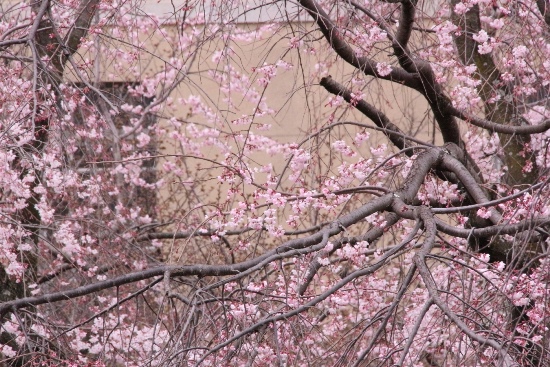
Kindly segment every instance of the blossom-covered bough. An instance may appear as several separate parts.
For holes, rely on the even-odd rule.
[[[149,12],[164,4],[97,0],[33,0],[0,4],[0,212],[0,366],[98,365],[213,366],[544,366],[550,364],[549,173],[550,6],[544,1],[475,0],[431,2],[407,0],[173,1],[162,18]]]

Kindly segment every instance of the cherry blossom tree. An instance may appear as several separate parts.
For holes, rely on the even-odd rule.
[[[546,0],[446,0],[439,2],[418,0],[173,1],[166,16],[151,14],[157,2],[93,0],[28,0],[0,4],[0,194],[0,366],[547,366],[550,362],[550,261],[548,257],[550,138],[550,5]]]

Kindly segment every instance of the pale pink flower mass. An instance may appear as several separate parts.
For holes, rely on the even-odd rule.
[[[239,1],[118,1],[103,0],[13,1],[0,9],[0,365],[61,367],[150,366],[544,366],[550,359],[549,267],[550,167],[550,22],[544,1],[460,0],[451,2],[359,0]]]

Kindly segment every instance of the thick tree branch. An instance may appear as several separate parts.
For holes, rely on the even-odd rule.
[[[484,337],[470,328],[467,324],[460,319],[439,296],[439,291],[432,274],[429,269],[426,263],[426,258],[431,251],[435,244],[436,228],[435,221],[433,215],[427,207],[420,207],[418,212],[419,218],[423,221],[426,232],[424,244],[414,257],[414,262],[418,270],[427,289],[431,299],[446,316],[471,339],[483,345],[488,345],[497,351],[501,357],[504,366],[513,366],[510,363],[511,359],[505,348],[494,339]]]
[[[474,125],[485,129],[491,132],[512,135],[528,135],[542,133],[548,131],[550,128],[550,120],[546,120],[540,124],[534,125],[511,125],[498,123],[474,116],[465,112],[461,112],[453,106],[449,106],[449,112],[454,116]]]
[[[409,54],[408,45],[409,40],[412,33],[412,29],[415,19],[415,11],[416,1],[410,0],[405,0],[401,2],[401,13],[398,27],[395,38],[392,45],[401,66],[410,73],[414,73],[417,72],[414,63]]]
[[[168,272],[172,276],[190,276],[194,275],[199,277],[233,275],[241,277],[274,260],[295,255],[297,250],[307,248],[322,242],[326,235],[333,236],[341,232],[343,228],[350,226],[371,214],[385,209],[391,204],[393,196],[389,194],[375,199],[352,212],[343,216],[334,224],[315,234],[304,238],[291,240],[273,250],[248,261],[227,265],[190,265],[186,266],[168,265],[136,272],[66,291],[62,291],[37,297],[28,297],[6,302],[0,304],[0,317],[14,309],[47,303],[51,303],[83,296],[103,290],[163,275]]]
[[[442,160],[446,153],[443,149],[433,148],[422,152],[415,161],[411,170],[402,187],[394,194],[386,194],[339,218],[337,222],[314,234],[304,238],[291,240],[273,250],[251,260],[229,265],[192,265],[186,266],[168,265],[127,274],[116,278],[88,285],[71,290],[58,292],[41,296],[24,298],[0,304],[0,315],[4,315],[13,309],[54,302],[79,297],[106,289],[162,275],[168,272],[173,276],[186,276],[195,275],[200,277],[232,275],[241,277],[255,270],[276,259],[294,255],[296,250],[307,248],[321,243],[327,238],[335,235],[373,213],[385,210],[391,206],[397,215],[405,215],[402,202],[411,202],[414,198],[427,173]]]
[[[483,189],[479,185],[475,178],[467,168],[457,159],[448,153],[442,160],[440,166],[443,169],[453,172],[464,186],[471,198],[478,204],[485,204],[490,202],[490,200]],[[489,210],[491,213],[490,220],[497,225],[501,218],[501,216],[495,209],[491,208]]]
[[[331,253],[342,247],[343,243],[350,243],[354,244],[358,242],[365,241],[371,243],[379,238],[393,225],[399,221],[399,217],[393,213],[386,215],[386,223],[384,227],[374,227],[366,233],[358,238],[354,238],[352,242],[346,239],[333,243],[333,248]],[[325,256],[327,254],[318,254],[310,263],[305,279],[298,289],[298,294],[303,295],[318,271],[322,266],[318,261],[321,256]],[[411,239],[397,246],[404,245],[412,240],[412,237]]]
[[[363,72],[368,75],[376,77],[381,79],[393,81],[410,87],[414,89],[421,88],[414,76],[401,69],[393,68],[390,74],[386,76],[380,75],[376,68],[377,63],[369,58],[358,56],[351,46],[345,41],[337,26],[331,20],[327,13],[313,0],[300,0],[299,2],[302,7],[307,10],[310,15],[315,21],[330,45],[341,58]]]
[[[402,84],[418,91],[425,96],[440,127],[445,142],[452,142],[458,145],[463,146],[458,125],[453,116],[446,113],[450,100],[445,95],[435,80],[433,72],[429,64],[425,60],[411,59],[404,64],[408,70],[393,68],[390,74],[386,76],[381,76],[376,69],[376,62],[366,57],[359,57],[352,48],[343,38],[338,28],[330,19],[327,13],[313,0],[301,0],[300,3],[315,20],[321,31],[331,46],[340,57],[350,64],[368,75]],[[402,40],[408,40],[407,31],[403,30],[401,36]],[[414,7],[411,2],[407,7],[409,12],[406,16],[410,17],[410,5]],[[401,58],[400,63],[405,59]]]

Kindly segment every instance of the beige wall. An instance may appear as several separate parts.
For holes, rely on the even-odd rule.
[[[291,36],[291,27],[287,25],[264,39],[234,43],[230,46],[234,53],[231,58],[231,64],[235,69],[252,78],[253,68],[273,63],[284,56],[284,60],[293,64],[294,68],[286,72],[279,68],[277,76],[265,90],[255,83],[253,85],[259,93],[263,93],[269,107],[277,111],[275,115],[255,118],[253,122],[273,125],[270,131],[257,131],[254,127],[232,125],[231,121],[252,112],[256,106],[237,96],[234,106],[227,106],[217,83],[212,80],[208,72],[224,67],[212,61],[212,56],[220,47],[220,38],[215,38],[201,43],[188,70],[179,74],[182,80],[170,94],[175,108],[163,108],[158,113],[167,119],[173,116],[188,122],[207,123],[201,116],[190,116],[190,107],[180,102],[192,95],[197,95],[226,120],[221,128],[227,132],[253,132],[268,136],[281,143],[299,142],[328,124],[329,107],[325,107],[330,96],[319,84],[319,77],[311,78],[310,74],[315,70],[316,58],[306,52],[288,49],[288,40]],[[389,82],[366,77],[367,85],[364,89],[365,99],[388,115],[391,120],[406,132],[429,141],[433,140],[434,131],[433,119],[425,99],[413,90]],[[152,76],[163,68],[169,59],[181,55],[181,51],[155,30],[150,34],[140,34],[140,40],[145,49],[138,53],[138,68],[144,76]],[[124,60],[101,59],[100,66],[93,71],[100,81],[132,81],[136,78],[127,72]],[[351,78],[357,75],[355,69],[332,56],[327,59],[333,63],[323,75],[331,75],[335,80],[349,86]],[[278,171],[285,165],[283,157],[274,157],[256,152],[253,158],[260,164],[272,163]],[[358,152],[358,158],[370,156],[369,147],[380,142],[389,144],[383,134],[371,131],[371,141]],[[331,141],[343,139],[349,142],[358,129],[353,127],[334,129]],[[374,126],[370,120],[349,108],[340,121],[357,121]],[[161,153],[173,154],[175,141],[168,138],[161,142]],[[322,53],[326,43],[323,39],[308,45]],[[312,23],[292,24],[292,29],[311,30]],[[224,187],[214,182],[206,183],[213,194],[218,192]],[[177,30],[168,24],[162,30],[176,39]],[[221,159],[209,149],[203,149],[204,156],[217,160]],[[312,148],[314,143],[306,143],[304,148]],[[174,197],[169,194],[171,204],[175,203]],[[384,59],[384,53],[375,56]],[[81,58],[91,57],[82,53]],[[200,166],[204,168],[206,163],[201,162]],[[241,30],[248,26],[241,24]],[[335,121],[339,120],[340,110]],[[121,47],[130,48],[122,43]],[[180,131],[185,131],[185,124]]]
[[[287,141],[296,141],[327,122],[317,120],[327,115],[328,109],[325,105],[330,95],[318,83],[320,78],[310,78],[310,73],[314,70],[316,60],[306,53],[288,49],[288,39],[291,35],[289,28],[284,28],[270,38],[253,42],[234,43],[230,46],[234,52],[231,65],[246,75],[253,77],[252,68],[276,62],[280,57],[286,54],[284,59],[294,64],[294,68],[286,72],[279,68],[277,76],[264,92],[256,83],[254,87],[263,94],[270,107],[279,112],[270,118],[259,118],[259,121],[272,124],[274,129],[266,134]],[[430,119],[426,114],[429,109],[425,100],[419,93],[396,84],[367,77],[368,86],[363,90],[367,101],[386,113],[392,121],[414,135],[419,129],[431,134]],[[217,83],[212,80],[206,71],[219,69],[224,65],[217,65],[212,62],[212,55],[219,47],[219,40],[210,40],[201,45],[190,68],[180,84],[171,94],[172,99],[186,98],[190,95],[200,95],[203,100],[209,102],[212,109],[217,109],[229,121],[251,112],[254,106],[244,100],[228,111],[225,105]],[[139,53],[139,68],[143,75],[150,76],[162,69],[168,58],[180,52],[156,33],[143,36],[145,50]],[[94,73],[99,72],[98,80],[105,81],[132,81],[136,79],[125,68],[123,60],[116,66],[114,59],[101,60],[101,65]],[[341,60],[336,60],[327,71],[334,79],[348,86],[355,70]],[[175,113],[176,117],[184,118],[188,116],[188,107],[182,106]],[[371,123],[367,118],[352,113],[349,119]],[[322,39],[313,46],[320,52],[325,43]],[[167,26],[163,29],[171,34],[175,33],[174,26]],[[384,54],[375,56],[384,61]],[[310,28],[312,24],[306,24],[303,28]]]

